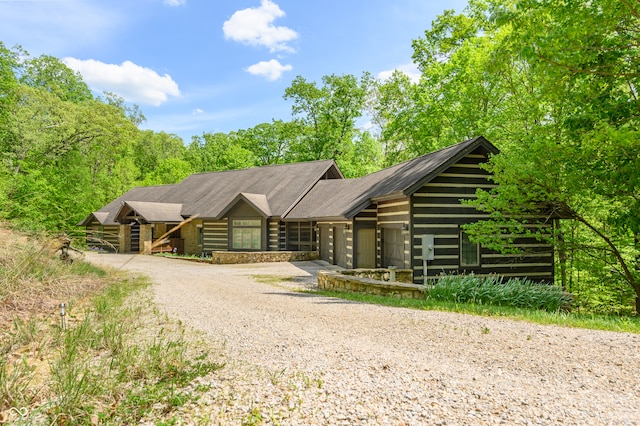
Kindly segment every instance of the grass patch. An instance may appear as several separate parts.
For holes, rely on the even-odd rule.
[[[263,274],[254,274],[250,276],[260,283],[268,284],[272,285],[284,282],[297,282],[296,277],[288,276],[271,275]]]
[[[505,306],[484,305],[469,303],[462,303],[429,299],[402,299],[358,293],[329,291],[318,290],[305,292],[363,303],[422,310],[430,310],[446,312],[451,312],[526,321],[540,324],[620,332],[627,332],[640,334],[640,317],[630,316],[600,315],[557,311],[553,312]]]

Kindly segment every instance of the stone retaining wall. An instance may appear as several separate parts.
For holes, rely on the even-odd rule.
[[[211,263],[216,264],[238,264],[253,263],[284,262],[309,261],[318,259],[318,251],[306,252],[289,251],[271,252],[240,252],[218,251],[211,252]]]
[[[401,298],[424,298],[423,285],[397,281],[393,282],[378,280],[366,277],[359,276],[359,274],[366,275],[362,270],[344,270],[340,271],[320,271],[318,274],[318,289],[358,292],[377,295],[390,296]],[[402,272],[407,270],[396,271],[397,276]]]
[[[386,268],[381,268],[377,269],[357,269],[343,270],[340,272],[344,275],[353,276],[363,278],[367,278],[379,281],[390,281],[391,271]],[[396,280],[394,281],[405,283],[413,283],[413,271],[410,269],[395,269]]]

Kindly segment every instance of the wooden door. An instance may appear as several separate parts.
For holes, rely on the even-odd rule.
[[[140,251],[140,226],[138,223],[134,223],[131,227],[131,252],[134,253],[139,253]]]
[[[328,262],[330,261],[329,228],[329,227],[324,226],[319,228],[319,248],[320,246],[319,253],[320,259]]]
[[[375,268],[376,258],[376,232],[375,228],[359,228],[357,231],[357,239],[356,268]]]
[[[346,269],[346,236],[342,229],[343,228],[333,228],[333,263]]]

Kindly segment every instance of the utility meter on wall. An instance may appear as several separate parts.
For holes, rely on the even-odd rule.
[[[423,260],[434,260],[435,256],[434,241],[434,234],[423,234],[422,237],[422,256]]]

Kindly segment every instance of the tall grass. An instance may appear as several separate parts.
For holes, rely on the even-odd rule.
[[[5,319],[6,329],[0,337],[0,421],[15,424],[138,424],[147,416],[165,418],[180,406],[198,397],[182,390],[197,377],[204,376],[218,370],[223,365],[212,362],[208,350],[185,337],[185,328],[155,312],[146,280],[106,272],[81,261],[68,265],[59,261],[46,241],[33,241],[19,235],[13,242],[0,240],[0,302],[3,302],[0,320],[11,314],[14,318],[10,322]],[[58,302],[68,301],[67,330],[61,329]]]
[[[472,275],[448,275],[439,279],[435,285],[427,290],[427,297],[436,300],[460,303],[469,303],[483,305],[509,306],[534,310],[558,311],[563,308],[568,308],[571,300],[569,295],[556,286],[535,283],[524,279],[510,279],[505,282],[503,278],[498,276],[484,277],[479,277]]]

